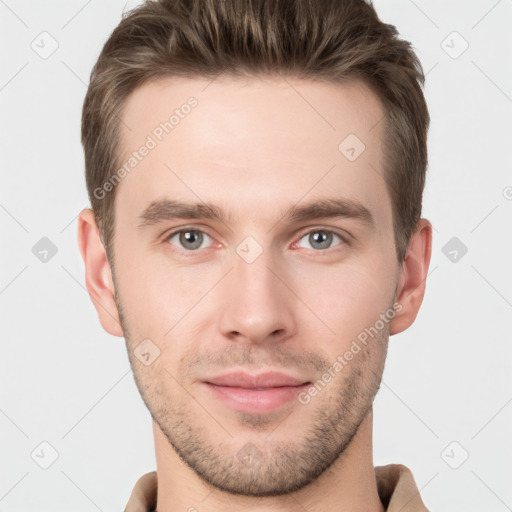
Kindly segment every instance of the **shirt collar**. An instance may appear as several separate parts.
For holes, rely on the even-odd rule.
[[[384,466],[376,466],[375,471],[378,493],[381,500],[387,512],[429,512],[422,500],[411,471],[407,466],[400,464],[389,464]],[[131,494],[124,512],[154,512],[157,500],[157,475],[156,470],[142,475],[136,483]]]

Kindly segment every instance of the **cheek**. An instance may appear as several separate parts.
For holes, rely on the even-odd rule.
[[[301,279],[297,280],[293,288],[306,306],[309,306],[302,317],[306,330],[309,326],[317,332],[325,332],[326,336],[334,336],[336,343],[348,343],[364,329],[374,324],[380,314],[385,312],[389,306],[394,288],[392,276],[392,272],[383,268],[383,263],[375,262],[371,264],[340,265],[328,268],[316,268],[310,267],[308,272],[301,273]]]
[[[167,344],[189,323],[196,318],[202,309],[203,298],[219,279],[219,271],[209,266],[199,266],[171,265],[160,253],[153,257],[141,254],[137,255],[133,253],[117,266],[116,274],[119,292],[126,320],[134,333],[138,333],[138,337],[154,339],[162,347]]]

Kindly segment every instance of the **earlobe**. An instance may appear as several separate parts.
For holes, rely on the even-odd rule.
[[[390,335],[399,333],[407,329],[414,322],[423,300],[426,286],[426,280],[431,257],[432,235],[432,224],[426,219],[420,219],[416,229],[411,237],[404,262],[402,266],[401,272],[397,289],[396,301],[399,305],[396,309],[397,313],[393,319],[390,326]]]
[[[84,261],[86,286],[103,328],[109,333],[115,336],[123,337],[124,333],[119,318],[115,297],[115,290],[110,267],[93,211],[89,208],[85,208],[79,213],[77,235],[80,252]]]

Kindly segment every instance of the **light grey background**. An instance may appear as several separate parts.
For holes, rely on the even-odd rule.
[[[123,340],[104,333],[85,288],[83,263],[76,244],[77,213],[88,204],[80,135],[81,108],[92,67],[104,43],[126,10],[138,4],[119,0],[27,1],[0,0],[0,160],[1,164],[0,219],[2,234],[0,269],[1,384],[0,391],[0,511],[122,511],[137,477],[155,468],[151,422],[133,381]],[[374,464],[403,463],[412,470],[426,505],[432,510],[511,511],[512,409],[511,343],[512,281],[510,272],[512,209],[512,61],[512,0],[447,1],[435,0],[380,0],[374,3],[382,19],[397,26],[402,36],[413,43],[427,74],[426,94],[432,119],[429,135],[429,166],[423,213],[435,227],[432,260],[424,303],[415,324],[404,333],[392,337],[383,382],[374,407]],[[57,253],[43,264],[31,250],[45,236],[57,247]],[[39,53],[51,50],[52,38],[59,44],[55,52],[45,59]],[[39,465],[50,463],[53,449],[59,456],[46,470]],[[462,257],[461,244],[468,248]]]

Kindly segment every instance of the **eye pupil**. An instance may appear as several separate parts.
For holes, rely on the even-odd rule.
[[[183,231],[180,235],[180,242],[183,246],[187,246],[189,243],[188,247],[195,249],[200,247],[202,243],[202,233],[198,231]],[[191,243],[192,247],[189,247]]]
[[[315,243],[319,243],[321,247],[319,248],[328,248],[330,245],[332,241],[332,233],[330,233],[323,231],[317,231],[310,234],[310,239],[312,242],[312,246],[314,242]]]

